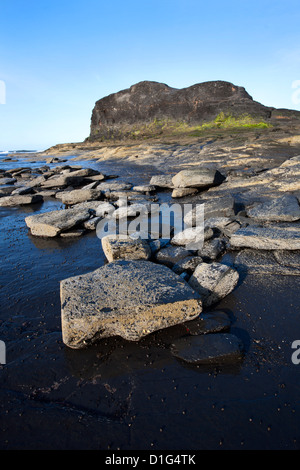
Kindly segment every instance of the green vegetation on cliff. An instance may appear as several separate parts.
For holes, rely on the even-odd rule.
[[[221,112],[214,120],[197,125],[192,125],[183,121],[174,121],[166,119],[154,119],[151,123],[139,126],[131,131],[130,136],[132,138],[146,138],[150,136],[167,135],[184,135],[194,137],[200,136],[211,130],[225,129],[230,130],[261,129],[266,129],[272,127],[272,125],[262,120],[257,119],[249,115],[245,114],[237,117]]]

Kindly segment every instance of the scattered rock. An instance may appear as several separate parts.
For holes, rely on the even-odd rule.
[[[83,223],[84,228],[88,230],[96,230],[97,225],[100,220],[102,220],[102,217],[92,217],[92,218],[84,222]]]
[[[80,228],[78,229],[73,229],[69,231],[62,232],[60,233],[60,237],[65,238],[75,238],[79,237],[85,233],[85,230]]]
[[[70,173],[66,175],[62,175],[56,176],[51,177],[42,183],[41,182],[41,186],[44,188],[57,188],[66,187],[69,185],[75,186],[79,186],[83,181],[83,177],[78,175],[78,176],[74,175],[75,171],[74,173]]]
[[[192,252],[180,246],[176,246],[168,245],[170,246],[166,246],[158,251],[155,256],[156,261],[169,267],[170,268],[177,264],[182,260],[187,258],[187,257],[192,255]]]
[[[148,205],[137,203],[135,203],[128,206],[124,206],[117,208],[113,214],[114,217],[119,219],[136,217],[141,214],[147,215],[149,211],[149,209]]]
[[[14,184],[17,180],[16,178],[6,177],[2,177],[4,178],[0,178],[0,186],[3,185],[9,185]]]
[[[32,194],[27,195],[19,195],[7,196],[0,198],[0,206],[3,207],[11,207],[21,205],[26,205],[38,203],[43,201],[43,199],[41,195],[34,194]]]
[[[151,177],[150,181],[150,185],[152,185],[159,188],[164,188],[173,189],[174,187],[174,185],[172,181],[172,176],[170,175],[155,175]]]
[[[116,183],[110,182],[112,183],[100,183],[97,188],[100,189],[102,190],[100,191],[118,191],[129,190],[132,188],[132,184],[130,183]]]
[[[221,173],[213,169],[205,168],[195,169],[182,170],[178,173],[172,178],[172,182],[175,188],[204,188],[221,184],[225,179],[221,174]]]
[[[204,261],[213,260],[217,259],[221,254],[225,251],[226,245],[224,240],[219,238],[213,238],[215,239],[206,240],[208,241],[204,242],[203,247],[199,250],[198,251],[198,255],[203,258]]]
[[[219,262],[207,263],[203,262],[197,266],[193,274],[187,283],[200,294],[203,302],[203,306],[207,307],[216,303],[233,291],[237,284],[240,276],[236,270],[224,264],[218,263]]]
[[[72,348],[83,348],[101,338],[112,336],[120,336],[128,340],[135,341],[154,331],[193,319],[199,315],[202,309],[199,295],[193,291],[187,283],[165,266],[158,265],[149,261],[123,261],[110,263],[90,273],[74,277],[61,281],[61,307],[63,340],[66,345]]]
[[[213,236],[213,230],[209,227],[204,227],[201,226],[197,227],[192,227],[184,229],[182,232],[177,232],[171,240],[172,245],[183,246],[189,249],[196,250],[200,250],[203,246],[204,241],[207,240]]]
[[[67,231],[89,219],[90,217],[90,213],[89,209],[76,208],[73,208],[42,213],[26,217],[25,220],[26,225],[30,228],[31,234],[35,236],[48,237],[55,237],[63,232]]]
[[[150,185],[143,185],[135,186],[131,189],[134,191],[145,193],[146,193],[154,192],[156,189],[157,188],[153,185],[148,184]]]
[[[113,204],[103,201],[104,202],[98,202],[98,204],[96,210],[96,216],[99,217],[103,217],[108,214],[112,214],[115,210],[115,208],[113,205]]]
[[[152,253],[149,245],[147,241],[139,238],[133,239],[129,237],[125,238],[121,238],[117,235],[108,235],[101,238],[102,248],[106,257],[109,262],[115,261],[120,259],[129,260],[135,260],[142,259],[146,260],[150,259]]]
[[[102,194],[101,190],[95,189],[77,189],[72,191],[66,192],[64,192],[61,198],[62,203],[68,205],[79,204],[77,203],[85,202],[91,200],[95,200],[100,199],[100,198]]]
[[[173,265],[172,269],[175,273],[179,275],[185,272],[189,275],[193,273],[196,268],[203,260],[200,256],[187,256],[187,257],[180,260],[174,265]]]
[[[196,335],[213,333],[217,333],[229,329],[231,325],[231,322],[229,317],[225,312],[221,311],[213,311],[211,312],[202,312],[199,317],[195,319],[188,322],[183,323],[182,327],[183,326],[186,328],[189,335]]]
[[[13,185],[8,185],[6,186],[2,186],[0,189],[0,197],[4,197],[9,195],[17,188]]]
[[[241,359],[243,354],[243,345],[240,339],[234,335],[229,333],[216,333],[214,334],[182,337],[174,341],[174,342],[171,346],[171,352],[175,357],[188,363],[197,365],[220,364],[236,361]]]
[[[11,195],[25,195],[33,193],[33,191],[32,187],[20,186],[21,187],[17,187],[14,191],[12,191]]]

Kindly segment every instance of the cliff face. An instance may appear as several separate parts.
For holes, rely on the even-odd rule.
[[[213,81],[196,84],[187,88],[179,89],[172,88],[165,84],[151,81],[143,81],[117,93],[112,94],[97,101],[92,113],[91,124],[90,140],[127,137],[134,132],[138,132],[143,126],[147,126],[156,121],[183,122],[189,125],[201,124],[216,118],[220,112],[229,113],[235,117],[246,114],[262,119],[266,119],[270,117],[273,108],[267,107],[253,100],[243,87],[236,86],[231,83],[222,81]]]

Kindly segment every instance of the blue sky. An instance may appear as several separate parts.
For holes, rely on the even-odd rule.
[[[225,80],[244,87],[255,100],[269,106],[300,109],[300,34],[300,0],[265,0],[246,2],[235,0],[220,1],[184,0],[112,1],[92,0],[0,0],[0,84],[5,84],[5,104],[0,104],[0,149],[43,149],[58,143],[82,141],[89,133],[91,112],[96,100],[125,88],[143,80],[159,81],[179,89],[208,80]]]

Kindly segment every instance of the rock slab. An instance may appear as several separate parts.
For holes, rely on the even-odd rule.
[[[59,210],[47,212],[26,217],[25,220],[26,225],[30,228],[31,234],[35,236],[48,237],[55,237],[68,230],[82,223],[90,218],[90,211],[88,208],[84,209],[80,208],[73,208],[71,209]]]
[[[226,363],[238,360],[242,358],[243,350],[243,345],[240,339],[234,335],[229,333],[216,333],[212,334],[178,338],[171,346],[171,353],[177,358],[191,364],[200,365],[200,364],[204,365],[220,363]]]
[[[300,250],[300,225],[281,227],[279,225],[273,226],[257,226],[252,225],[247,227],[238,229],[230,238],[230,243],[233,248],[249,248],[267,250]]]
[[[83,348],[101,338],[113,336],[120,336],[127,340],[137,341],[142,337],[154,331],[197,318],[203,309],[200,297],[187,283],[165,266],[158,265],[149,261],[139,260],[123,260],[110,263],[92,272],[63,280],[60,284],[62,331],[64,344],[72,348]]]

